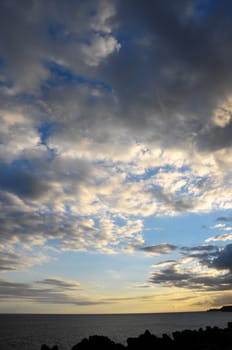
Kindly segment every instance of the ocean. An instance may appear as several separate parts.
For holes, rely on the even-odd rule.
[[[147,329],[152,333],[158,336],[164,333],[171,335],[176,330],[205,328],[207,326],[217,326],[221,328],[226,328],[229,321],[232,321],[232,313],[212,312],[196,312],[192,313],[177,313],[143,314],[124,314],[102,315],[66,315],[4,314],[0,314],[0,350],[40,350],[42,344],[44,343],[49,346],[58,345],[60,350],[71,350],[72,346],[81,341],[84,337],[88,337],[95,334],[107,336],[116,342],[126,344],[127,337],[135,337],[140,335]]]

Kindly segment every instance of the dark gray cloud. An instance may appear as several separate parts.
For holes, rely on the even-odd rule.
[[[45,278],[44,280],[38,281],[35,283],[41,284],[53,286],[59,288],[59,287],[63,289],[75,289],[76,291],[77,287],[79,290],[79,287],[80,283],[72,281],[73,282],[54,278]]]
[[[232,244],[228,244],[224,249],[219,252],[217,257],[212,261],[212,267],[213,267],[219,270],[224,269],[229,269],[232,273]]]
[[[6,63],[2,68],[4,74],[13,82],[20,82],[24,89],[34,85],[39,86],[47,80],[46,88],[39,97],[41,106],[47,104],[47,118],[54,118],[53,113],[63,107],[63,98],[60,99],[59,84],[50,81],[51,77],[48,61],[56,62],[71,71],[70,76],[71,83],[75,82],[72,73],[83,77],[82,86],[90,80],[101,82],[104,76],[107,94],[102,93],[102,99],[106,101],[105,95],[113,95],[114,107],[107,111],[113,124],[119,122],[136,132],[136,137],[143,131],[141,137],[150,138],[166,146],[176,144],[188,144],[194,141],[202,149],[218,149],[230,146],[231,123],[223,127],[212,125],[211,120],[213,111],[230,93],[232,87],[231,82],[230,64],[232,55],[231,38],[232,26],[228,16],[231,10],[231,3],[227,0],[219,1],[213,6],[209,2],[177,0],[174,7],[171,0],[151,2],[147,1],[116,1],[76,2],[66,3],[54,0],[45,5],[39,1],[26,1],[19,8],[16,1],[1,1],[1,54]],[[99,49],[97,42],[102,33],[111,33],[121,42],[121,50],[110,56],[100,65],[89,65],[86,60],[86,49],[90,53],[95,50],[92,55],[96,60],[103,54]],[[77,120],[81,133],[96,124],[104,126],[105,118],[96,118],[96,114],[86,113],[88,108],[81,106],[76,112],[72,110],[72,121]],[[54,107],[50,105],[47,94],[54,89],[58,92]],[[70,89],[67,71],[61,77],[67,81],[62,87],[62,96]],[[69,118],[68,102],[65,108],[63,122]],[[106,42],[102,42],[101,47],[108,48]],[[115,11],[111,10],[111,5],[115,5]],[[66,132],[71,134],[72,126]]]
[[[232,216],[221,216],[217,218],[217,221],[230,222],[232,221]]]
[[[200,276],[193,272],[187,271],[181,272],[176,268],[176,264],[170,267],[170,268],[159,271],[154,271],[150,279],[150,282],[156,284],[160,284],[164,286],[171,287],[175,286],[175,287],[191,289],[202,291],[222,291],[231,290],[232,282],[232,274],[228,273],[224,275],[212,276]]]
[[[181,247],[181,250],[184,252],[188,252],[186,253],[193,252],[211,252],[219,249],[218,248],[218,247],[214,245],[198,245],[200,246],[186,247]]]
[[[217,258],[219,254],[219,249],[217,246],[211,245],[201,245],[203,246],[185,247],[181,247],[181,252],[185,257],[196,258],[202,265],[209,266],[211,265],[213,259]]]
[[[33,284],[27,283],[20,283],[7,281],[2,279],[0,282],[0,298],[2,301],[19,299],[22,300],[38,302],[42,303],[59,304],[69,304],[81,306],[90,305],[95,305],[108,303],[107,301],[101,300],[92,300],[87,298],[83,296],[78,296],[74,297],[69,295],[65,293],[65,281],[62,289],[60,284],[57,289],[49,288],[41,288],[38,284],[34,283]]]
[[[117,303],[123,301],[134,301],[138,300],[145,301],[149,301],[153,299],[155,295],[142,295],[130,297],[126,297],[104,298],[93,299],[80,295],[72,296],[66,292],[74,289],[74,284],[64,280],[58,279],[45,279],[42,281],[31,283],[23,283],[13,282],[1,279],[0,282],[0,301],[14,300],[21,299],[19,300],[32,301],[41,303],[60,304],[69,304],[79,306],[86,306]],[[40,286],[43,281],[45,285],[51,285],[56,288],[41,288]]]
[[[0,252],[0,270],[1,272],[6,271],[12,271],[18,269],[20,264],[20,255],[18,254],[7,252]]]
[[[200,132],[199,145],[200,147],[205,149],[216,150],[222,149],[226,147],[231,147],[232,143],[231,139],[232,129],[232,120],[230,123],[223,128],[219,126],[215,126],[210,129],[210,131],[206,130],[201,133]]]
[[[3,72],[2,77],[4,86],[14,87],[16,92],[24,92],[32,94],[41,92],[40,88],[48,87],[52,75],[50,71],[50,63],[57,63],[81,76],[91,76],[94,70],[92,66],[97,65],[106,56],[116,49],[116,44],[112,39],[107,22],[110,11],[105,1],[97,0],[94,2],[85,2],[79,1],[66,3],[61,0],[53,0],[46,4],[44,1],[30,0],[25,1],[19,6],[16,0],[9,1],[3,0],[0,5],[0,36],[1,42],[0,55],[3,60]],[[102,45],[104,52],[98,47]]]
[[[184,195],[180,196],[176,196],[176,195],[172,193],[168,193],[165,189],[161,189],[152,191],[152,193],[158,202],[159,203],[163,203],[169,208],[175,211],[176,212],[183,212],[187,210],[192,209],[194,206],[194,199],[186,196]]]
[[[177,246],[171,244],[165,243],[156,245],[150,246],[148,246],[140,248],[140,250],[141,250],[148,253],[160,255],[163,254],[167,254],[172,252],[172,251],[177,249]]]
[[[9,237],[9,242],[5,237],[1,241],[0,245],[1,249],[0,256],[0,272],[23,271],[27,270],[30,266],[35,265],[40,265],[50,260],[54,254],[49,254],[45,251],[41,251],[39,252],[34,249],[34,244],[33,238],[29,240],[27,238],[23,240],[22,238],[20,241],[20,236]],[[17,249],[18,244],[24,246],[24,250],[22,249]],[[16,245],[16,249],[14,249],[14,245]],[[11,237],[12,241],[10,241]],[[39,238],[34,238],[35,239]]]
[[[49,190],[49,184],[45,181],[41,179],[36,175],[24,170],[21,170],[17,168],[12,166],[7,166],[5,165],[1,167],[0,176],[0,187],[1,189],[17,195],[23,198],[27,198],[33,200],[37,199],[45,195]]]
[[[220,249],[215,246],[205,246],[189,248],[181,248],[186,258],[192,258],[196,259],[194,265],[196,262],[203,268],[207,267],[209,273],[198,273],[190,267],[186,267],[183,262],[177,262],[169,263],[167,268],[160,269],[153,272],[150,281],[155,284],[159,284],[171,287],[172,286],[191,289],[214,291],[226,291],[231,289],[232,283],[232,244],[230,244]],[[225,270],[224,273],[210,274],[210,269]]]
[[[224,128],[210,126],[210,118],[214,109],[231,91],[231,84],[230,63],[232,52],[230,44],[232,29],[228,14],[231,10],[231,3],[227,0],[218,2],[214,7],[209,4],[196,1],[177,1],[174,6],[172,0],[156,1],[157,2],[123,1],[117,2],[117,13],[114,19],[118,27],[118,37],[122,37],[122,46],[117,55],[110,58],[105,69],[105,73],[118,96],[121,104],[123,118],[133,128],[144,128],[153,126],[154,137],[167,145],[175,142],[191,142],[194,136],[199,147],[206,149],[216,149],[231,146],[230,133],[230,124]]]

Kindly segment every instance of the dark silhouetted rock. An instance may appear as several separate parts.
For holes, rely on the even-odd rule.
[[[205,331],[202,327],[198,330],[187,330],[177,331],[172,334],[172,338],[165,334],[162,335],[162,337],[158,337],[152,334],[147,330],[142,334],[137,337],[131,337],[127,339],[127,346],[116,343],[108,338],[109,337],[95,335],[88,338],[84,338],[81,342],[73,346],[71,350],[146,350],[232,350],[232,322],[229,322],[227,328],[223,329],[216,327],[206,327]],[[50,349],[47,345],[43,344],[40,350],[58,350],[57,345]]]
[[[125,348],[123,345],[115,343],[107,337],[103,336],[93,335],[95,336],[90,336],[89,339],[84,338],[81,342],[77,344],[72,347],[72,350],[98,350],[96,349],[103,350],[124,350]]]
[[[49,347],[45,344],[44,343],[41,347],[41,350],[59,350],[57,345],[56,345],[51,348]]]
[[[151,349],[158,349],[162,347],[162,349],[167,349],[163,347],[164,344],[169,345],[170,345],[166,338],[165,337],[165,341],[161,338],[156,337],[156,336],[151,334],[147,329],[145,332],[145,333],[136,338],[129,338],[127,339],[128,349],[130,350],[134,350],[143,349],[143,348],[147,350]]]
[[[220,311],[225,312],[232,312],[232,305],[228,305],[230,306],[223,306],[220,310]]]

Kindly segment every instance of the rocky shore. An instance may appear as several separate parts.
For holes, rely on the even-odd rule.
[[[232,349],[232,322],[229,322],[227,328],[223,329],[216,327],[206,327],[206,329],[190,330],[177,331],[172,333],[172,338],[164,333],[161,338],[151,334],[147,329],[144,334],[137,337],[127,339],[127,345],[118,344],[108,338],[109,337],[95,335],[85,338],[79,343],[73,346],[71,350],[138,350],[142,349],[151,350],[228,350]],[[40,350],[60,350],[56,344],[51,348],[44,344],[43,344]]]

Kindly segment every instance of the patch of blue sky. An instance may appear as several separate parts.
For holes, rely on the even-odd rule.
[[[147,170],[143,173],[138,175],[132,174],[134,173],[129,174],[127,179],[131,181],[135,181],[136,182],[142,180],[146,180],[152,178],[152,177],[157,175],[160,172],[171,173],[177,171],[177,170],[183,174],[189,170],[189,167],[185,166],[187,167],[176,168],[175,166],[169,165],[164,165],[166,166],[158,167],[153,167],[146,169]]]
[[[54,20],[49,22],[47,25],[47,30],[48,36],[51,40],[59,43],[64,45],[72,43],[86,43],[89,41],[84,37],[80,36],[77,32],[73,32],[68,29],[65,24],[59,21]]]
[[[224,1],[221,0],[199,0],[195,8],[195,17],[198,19],[204,19],[211,15],[212,13],[216,11],[218,6]]]
[[[183,165],[185,166],[180,166],[182,167],[178,168],[178,172],[179,171],[183,173],[185,173],[191,170],[191,167],[188,165]]]
[[[159,172],[161,168],[159,167],[153,167],[155,168],[151,168],[147,169],[143,176],[143,179],[146,180],[153,177],[154,176],[156,176]]]
[[[175,172],[175,171],[180,169],[176,167],[176,166],[168,164],[165,165],[161,167],[160,166],[160,170],[161,172],[170,173]]]
[[[9,80],[5,80],[4,78],[2,79],[0,79],[0,88],[7,88],[9,89],[13,87],[13,82]]]
[[[124,44],[129,44],[127,43],[133,42],[134,38],[134,34],[133,36],[130,32],[126,31],[124,31],[117,34],[117,39],[124,47]],[[125,49],[127,46],[128,45],[125,45]]]
[[[98,252],[92,252],[78,251],[75,252],[69,251],[62,253],[54,263],[52,262],[45,267],[49,270],[45,271],[47,275],[59,276],[61,278],[76,280],[81,282],[81,287],[85,285],[94,285],[94,288],[105,289],[105,285],[115,283],[120,279],[125,279],[125,286],[127,289],[131,279],[138,281],[138,271],[141,272],[142,277],[147,275],[147,259],[145,259],[143,254],[136,255],[136,261],[140,263],[135,267],[134,254],[117,253],[119,254],[102,254]],[[117,285],[117,290],[120,292],[123,286]],[[114,272],[116,275],[116,280],[115,282],[112,276]],[[45,268],[41,266],[40,269]],[[128,276],[126,273],[127,270]]]
[[[36,172],[32,164],[29,160],[25,158],[23,158],[14,160],[13,161],[11,164],[12,169],[15,169],[15,171],[18,171],[19,169],[28,171],[32,173],[36,173]],[[1,164],[0,167],[2,170],[4,167],[4,165]],[[7,167],[8,169],[8,166]]]
[[[56,158],[57,154],[57,150],[54,148],[49,147],[48,144],[49,137],[55,132],[57,125],[57,123],[51,122],[44,122],[40,124],[37,129],[40,135],[40,144],[45,146],[49,152],[48,154],[47,161],[49,162]]]
[[[117,28],[115,28],[114,35],[118,42],[122,45],[124,51],[125,50],[130,50],[133,45],[139,43],[137,42],[141,39],[139,38],[144,38],[147,34],[147,32],[145,31],[143,32],[136,24],[133,28],[133,31],[129,30],[125,27],[121,28],[120,27],[118,31]]]
[[[115,217],[114,220],[115,224],[119,227],[122,227],[126,225],[127,223],[125,219],[117,217]]]
[[[144,173],[140,174],[128,173],[127,176],[126,180],[130,182],[138,182],[147,180],[158,174],[160,170],[160,167],[156,167],[147,169],[146,170]]]
[[[112,87],[104,81],[102,80],[88,78],[88,77],[76,74],[73,72],[68,68],[62,65],[52,61],[50,61],[45,64],[45,65],[50,72],[51,73],[50,78],[43,82],[41,86],[41,90],[43,91],[47,91],[49,89],[53,87],[59,86],[74,85],[86,85],[92,88],[98,88],[110,93],[112,92]]]
[[[62,243],[62,239],[60,238],[55,238],[57,237],[52,238],[49,236],[50,232],[51,230],[52,232],[52,224],[51,227],[47,227],[45,224],[44,229],[44,233],[48,235],[49,237],[50,238],[46,241],[46,245],[50,247],[52,247],[56,249],[60,249],[59,248]]]
[[[100,227],[100,218],[96,217],[94,217],[94,218],[90,216],[89,217],[87,216],[83,216],[85,217],[81,217],[88,220],[89,219],[95,220],[94,221],[94,227],[97,229],[101,228]]]
[[[37,101],[37,96],[33,94],[27,92],[23,92],[23,93],[16,94],[14,98],[15,100],[15,102],[29,104],[35,104]]]
[[[47,141],[48,139],[53,133],[54,132],[57,125],[57,123],[51,122],[42,122],[38,128],[38,131],[40,135],[40,140],[41,144],[48,146],[47,145]]]
[[[4,57],[2,56],[0,56],[0,69],[1,69],[6,65],[6,61]]]
[[[207,186],[207,182],[210,181],[210,176],[204,175],[206,176],[201,176],[193,177],[190,181],[189,179],[189,183],[191,180],[191,185],[193,185],[199,189],[199,191],[197,195],[197,196],[201,196],[203,191],[205,191],[205,187]],[[202,192],[201,190],[202,188]]]
[[[66,42],[67,38],[67,32],[65,29],[65,25],[59,21],[57,21],[53,20],[55,21],[50,21],[47,26],[47,29],[48,35],[51,39],[56,41],[56,40],[60,41],[61,39],[62,41],[65,40]]]
[[[66,215],[71,217],[72,216],[72,212],[71,208],[69,204],[66,203],[64,204],[65,210]]]
[[[170,217],[156,217],[152,216],[144,219],[144,228],[145,226],[144,234],[145,240],[147,245],[154,245],[156,244],[167,243],[179,246],[192,246],[204,244],[207,238],[217,234],[216,229],[214,233],[211,228],[218,223],[217,219],[223,216],[226,216],[224,211],[216,211],[212,212],[199,214],[192,213],[181,215],[174,216]],[[229,210],[228,213],[229,216]]]

